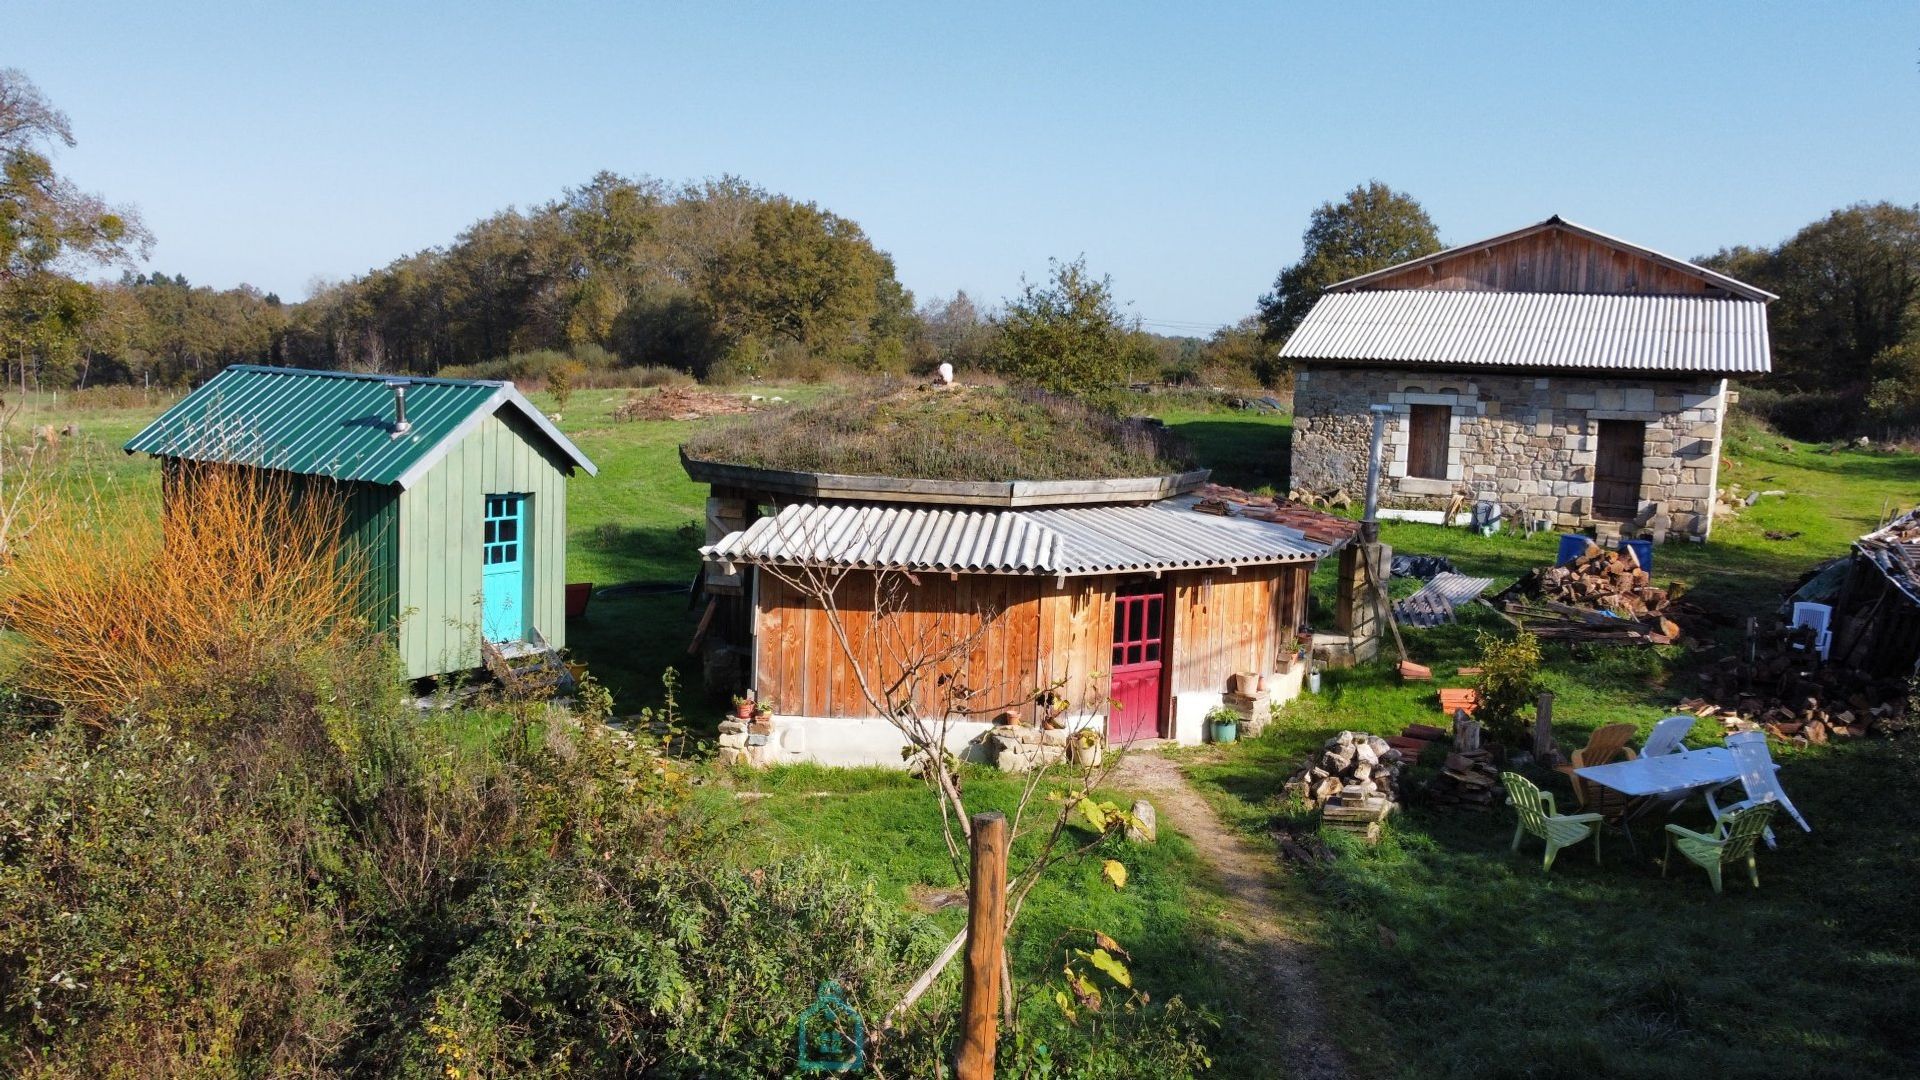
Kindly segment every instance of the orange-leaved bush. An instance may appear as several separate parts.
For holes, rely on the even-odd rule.
[[[93,494],[66,499],[14,550],[1,585],[6,626],[18,636],[17,686],[97,723],[138,709],[165,717],[184,704],[195,714],[222,700],[242,697],[274,672],[309,659],[339,658],[368,637],[358,598],[364,572],[342,545],[343,510],[337,494],[324,483],[256,469],[176,463],[168,466],[158,503],[124,496],[108,502]]]

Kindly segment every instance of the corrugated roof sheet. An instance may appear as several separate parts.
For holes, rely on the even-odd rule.
[[[1199,498],[1190,494],[1145,505],[1068,507],[1027,510],[964,510],[907,506],[793,504],[701,550],[710,561],[739,564],[776,563],[919,572],[991,573],[1069,576],[1314,561],[1340,545],[1307,539],[1300,530],[1249,516],[1221,516],[1194,511]]]
[[[506,406],[518,410],[573,462],[591,476],[595,466],[509,382],[421,378],[235,364],[195,390],[130,440],[124,450],[196,461],[234,463],[353,481],[410,486],[480,420]],[[394,395],[392,383],[405,383],[408,432],[394,436]]]
[[[1300,360],[1337,360],[1498,367],[1755,374],[1771,370],[1765,303],[1754,301],[1698,297],[1470,292],[1431,290],[1381,290],[1323,295],[1280,351],[1282,357]]]

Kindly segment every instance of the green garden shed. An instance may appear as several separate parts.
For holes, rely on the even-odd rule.
[[[345,506],[349,551],[364,560],[371,612],[382,626],[397,626],[397,646],[411,679],[462,671],[481,666],[481,639],[509,645],[542,641],[556,649],[565,647],[566,482],[577,470],[593,476],[596,466],[509,382],[405,377],[236,364],[192,392],[128,442],[124,449],[174,462],[218,463],[265,469],[325,483]]]

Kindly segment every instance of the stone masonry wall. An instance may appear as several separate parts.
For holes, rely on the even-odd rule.
[[[1364,490],[1371,431],[1370,405],[1389,404],[1381,506],[1444,509],[1455,494],[1499,502],[1516,521],[1544,520],[1553,528],[1581,528],[1593,523],[1593,486],[1599,419],[1646,421],[1639,527],[1704,538],[1710,530],[1726,396],[1725,379],[1699,376],[1676,379],[1515,374],[1315,365],[1297,372],[1291,484],[1295,490],[1325,495],[1342,489],[1357,499]],[[1447,405],[1452,410],[1447,478],[1431,479],[1406,475],[1410,406],[1417,404]]]

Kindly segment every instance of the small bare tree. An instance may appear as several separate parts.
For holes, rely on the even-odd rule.
[[[977,685],[970,663],[1005,613],[989,606],[945,613],[930,629],[913,604],[921,577],[908,569],[862,565],[845,554],[868,546],[871,532],[828,535],[800,514],[779,514],[771,521],[781,547],[800,556],[789,561],[757,563],[757,568],[821,611],[833,643],[869,709],[902,735],[906,752],[936,794],[941,809],[942,835],[959,881],[967,885],[971,818],[956,757],[949,742],[957,723],[982,720],[1038,704],[1045,715],[1071,711],[1063,681],[1016,689]],[[1057,769],[1042,759],[1026,775],[1009,824],[1013,842],[1030,833],[1044,834],[1036,854],[1008,875],[1007,925],[1010,931],[1027,896],[1053,865],[1089,854],[1107,834],[1137,824],[1127,809],[1093,798],[1121,757],[1113,752],[1085,771]],[[962,930],[875,1031],[876,1038],[926,992],[967,939]],[[1016,1018],[1014,982],[1002,956],[1003,1007],[1010,1023]],[[1125,866],[1109,859],[1103,870],[1115,888],[1125,885]],[[1052,809],[1035,822],[1027,812],[1038,805]],[[1083,689],[1090,699],[1101,694],[1097,681]],[[862,610],[858,620],[847,617],[853,604]],[[1085,826],[1092,836],[1078,834],[1076,825]]]

